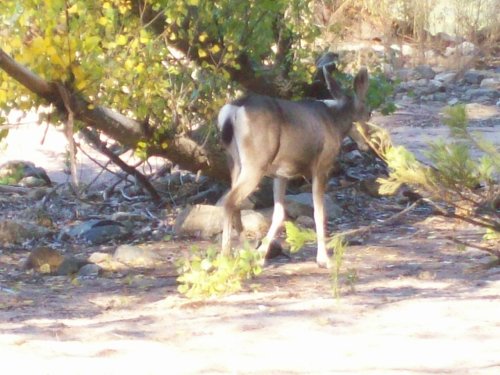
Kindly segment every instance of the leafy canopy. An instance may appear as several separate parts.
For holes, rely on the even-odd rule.
[[[236,1],[228,0],[155,0],[148,2],[125,0],[110,0],[95,2],[82,0],[3,0],[0,16],[0,43],[5,52],[46,80],[62,82],[95,104],[112,108],[139,120],[149,116],[159,135],[170,129],[184,128],[211,120],[215,112],[225,100],[228,90],[237,89],[229,74],[241,68],[239,57],[244,53],[258,66],[272,68],[277,56],[276,44],[281,35],[288,37],[297,45],[307,39],[311,40],[317,33],[317,28],[309,22],[309,1],[269,0]],[[41,103],[0,70],[0,109],[16,108],[27,109]],[[299,48],[292,48],[286,51],[285,62],[291,65],[291,74],[307,77],[310,71],[301,58],[306,52]]]

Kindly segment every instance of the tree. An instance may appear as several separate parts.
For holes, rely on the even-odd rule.
[[[228,175],[222,152],[215,140],[213,122],[216,112],[229,96],[241,89],[285,97],[295,96],[307,89],[314,66],[311,53],[302,46],[313,39],[319,30],[312,24],[309,0],[253,0],[244,2],[200,0],[111,0],[93,3],[82,0],[7,0],[2,3],[0,42],[3,47],[0,51],[0,109],[7,110],[11,108],[28,109],[41,104],[53,103],[55,113],[51,119],[57,118],[68,127],[72,136],[73,118],[76,122],[74,131],[85,129],[104,133],[121,144],[135,150],[145,156],[161,155],[191,171],[202,170],[205,174],[218,179],[227,179]]]

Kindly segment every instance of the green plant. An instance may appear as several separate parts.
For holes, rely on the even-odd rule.
[[[192,248],[189,258],[180,259],[177,264],[177,268],[179,273],[177,280],[179,284],[178,288],[179,292],[190,298],[205,298],[224,295],[234,293],[241,290],[243,281],[250,279],[258,275],[262,272],[262,256],[256,251],[249,246],[245,246],[245,248],[238,250],[235,255],[227,256],[223,256],[218,249],[214,247],[210,247],[206,249]]]
[[[22,166],[18,165],[18,166],[7,168],[3,171],[0,172],[0,185],[14,185],[18,183],[24,176],[24,169]]]
[[[493,240],[500,234],[500,186],[498,180],[500,173],[500,155],[495,146],[478,134],[471,132],[465,106],[459,105],[446,108],[443,122],[450,128],[451,139],[447,142],[437,141],[431,144],[428,155],[431,165],[420,163],[411,152],[400,146],[396,147],[389,147],[383,151],[383,156],[391,171],[389,177],[378,179],[381,184],[380,192],[384,194],[394,192],[403,184],[410,185],[430,201],[440,214],[462,220],[485,230],[484,241],[489,243],[479,248],[499,256],[498,241]],[[455,242],[462,244],[473,245],[456,237]]]
[[[328,248],[333,249],[333,254],[331,258],[331,262],[332,266],[330,275],[332,286],[332,290],[333,294],[336,298],[340,298],[340,281],[341,269],[344,257],[345,251],[347,247],[347,242],[343,236],[339,235],[333,236],[328,244]]]

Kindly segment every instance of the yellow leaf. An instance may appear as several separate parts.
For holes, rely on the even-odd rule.
[[[138,73],[142,73],[144,70],[144,63],[140,62],[142,63],[140,63],[135,67],[135,71]]]
[[[75,3],[74,5],[69,8],[67,9],[69,10],[67,10],[69,14],[74,14],[78,13],[78,3]]]
[[[207,56],[207,52],[205,50],[201,49],[199,49],[198,52],[199,57],[202,58],[206,57]]]
[[[133,61],[129,59],[128,58],[125,62],[125,67],[127,70],[131,70],[134,66],[134,61]]]
[[[103,16],[99,18],[97,22],[101,25],[104,26],[109,22],[108,19],[109,18],[107,18]]]
[[[215,44],[217,45],[215,45],[210,48],[210,52],[213,54],[219,53],[218,52],[222,49],[220,49],[219,45]]]
[[[198,40],[199,38],[199,41],[203,43],[204,42],[208,39],[208,34],[205,32],[203,32],[203,33],[199,35]]]
[[[127,44],[128,40],[128,38],[127,37],[123,35],[119,35],[116,40],[117,45],[123,45]]]
[[[111,8],[111,4],[108,2],[104,2],[103,5],[103,9],[109,9]]]
[[[190,6],[198,6],[199,2],[199,0],[188,0],[187,3]]]
[[[139,37],[140,42],[144,44],[148,43],[150,39],[148,34],[145,30],[141,30],[140,33],[140,39]]]

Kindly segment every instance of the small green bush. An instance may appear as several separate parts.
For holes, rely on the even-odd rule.
[[[224,295],[234,293],[241,290],[243,282],[256,276],[262,272],[262,256],[254,249],[249,246],[245,246],[246,248],[238,250],[235,255],[227,256],[222,255],[218,249],[214,247],[210,247],[206,249],[193,248],[189,257],[178,261],[177,266],[179,274],[177,280],[179,284],[178,291],[189,298],[205,298]]]

